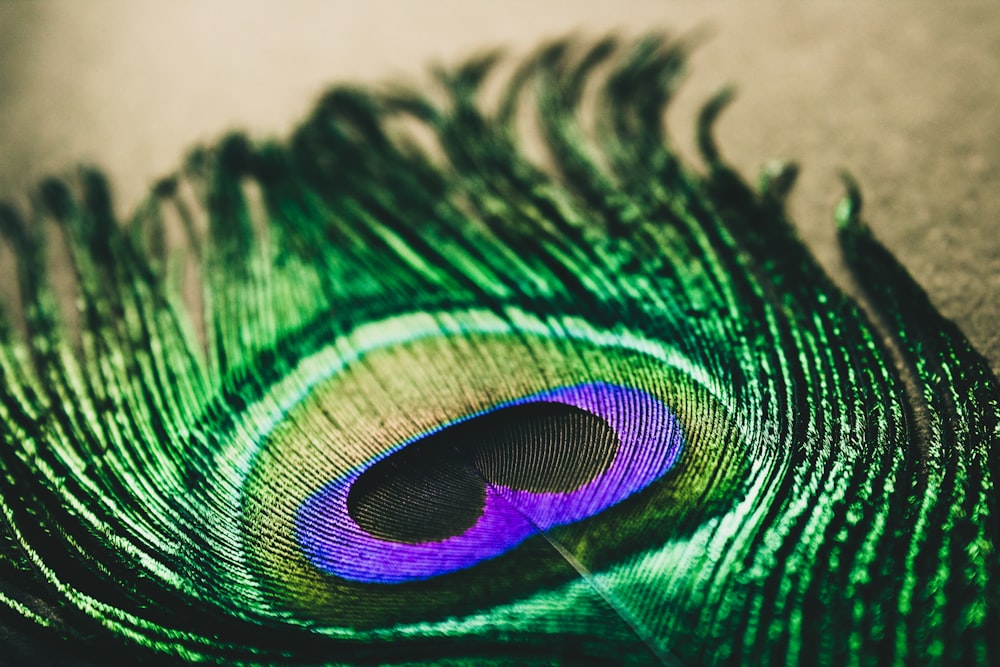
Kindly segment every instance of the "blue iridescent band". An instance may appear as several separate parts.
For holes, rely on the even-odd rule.
[[[482,513],[476,523],[460,534],[441,540],[410,544],[381,539],[363,530],[348,513],[347,500],[352,484],[373,464],[426,435],[411,439],[326,485],[307,498],[296,515],[295,536],[308,561],[321,570],[349,580],[374,583],[396,583],[424,579],[469,567],[507,552],[535,533],[586,519],[618,503],[662,477],[676,462],[683,446],[680,426],[669,408],[646,391],[600,382],[596,382],[549,390],[495,406],[492,410],[534,402],[555,402],[578,407],[604,419],[619,437],[619,448],[609,468],[573,491],[558,493],[540,493],[488,484]],[[462,421],[484,414],[466,416]]]

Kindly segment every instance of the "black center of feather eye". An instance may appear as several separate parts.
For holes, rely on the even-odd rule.
[[[535,402],[507,407],[456,424],[420,439],[371,466],[352,485],[347,500],[348,513],[361,528],[380,539],[408,543],[435,541],[461,534],[474,525],[483,511],[487,484],[540,493],[570,492],[582,486],[609,468],[619,447],[619,437],[603,418],[577,407],[560,403]]]

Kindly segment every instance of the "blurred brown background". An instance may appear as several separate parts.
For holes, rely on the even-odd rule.
[[[836,171],[847,167],[863,184],[868,222],[929,292],[943,313],[955,321],[1000,370],[1000,233],[1000,5],[915,2],[889,4],[761,2],[526,2],[483,3],[442,0],[416,2],[291,2],[76,0],[46,1],[0,0],[0,198],[21,201],[41,176],[64,173],[81,160],[103,166],[114,181],[118,213],[126,215],[152,181],[177,167],[185,149],[238,126],[258,136],[286,134],[328,82],[343,80],[371,82],[424,76],[428,63],[452,63],[487,47],[505,44],[514,55],[527,52],[541,40],[570,33],[599,36],[615,31],[628,36],[659,29],[677,33],[708,27],[711,35],[693,55],[690,76],[667,121],[678,146],[692,155],[694,115],[699,105],[723,84],[735,83],[741,93],[718,127],[719,143],[728,157],[750,177],[770,158],[793,158],[803,169],[791,208],[804,236],[833,275],[846,284],[833,237],[832,209],[841,192]]]

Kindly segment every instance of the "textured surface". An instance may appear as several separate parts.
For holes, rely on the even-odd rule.
[[[753,174],[769,159],[793,159],[804,168],[791,202],[793,218],[823,265],[844,285],[848,281],[831,232],[830,213],[839,195],[837,171],[847,168],[865,184],[868,213],[880,236],[914,274],[946,316],[954,319],[1000,370],[1000,181],[1000,87],[1000,16],[992,2],[907,3],[669,2],[509,2],[493,5],[448,1],[422,2],[418,11],[392,2],[338,3],[299,1],[292,10],[279,2],[146,2],[0,2],[0,198],[21,197],[40,179],[84,160],[107,169],[113,179],[119,214],[130,212],[151,182],[175,168],[178,156],[195,142],[213,140],[235,126],[267,137],[287,131],[326,85],[337,80],[381,81],[387,77],[423,76],[428,61],[455,63],[470,52],[499,45],[524,54],[540,40],[574,30],[589,35],[662,29],[678,32],[707,27],[709,36],[692,54],[693,69],[668,120],[681,150],[693,156],[690,131],[697,108],[723,84],[737,84],[740,95],[718,127],[727,155],[744,173]]]

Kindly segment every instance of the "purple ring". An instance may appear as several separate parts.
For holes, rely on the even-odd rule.
[[[536,402],[555,402],[578,407],[604,419],[619,437],[619,448],[607,470],[571,492],[538,493],[487,484],[482,516],[464,532],[441,540],[410,544],[376,538],[360,527],[348,513],[347,498],[352,485],[369,466],[427,435],[412,438],[318,489],[304,501],[295,517],[295,538],[309,561],[320,570],[342,578],[365,583],[398,583],[429,578],[468,567],[505,553],[536,533],[585,519],[613,506],[662,477],[676,462],[682,449],[682,433],[675,416],[665,404],[643,390],[596,382],[550,390],[511,401],[462,419],[470,419],[501,408]]]

